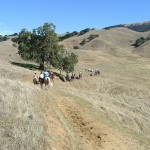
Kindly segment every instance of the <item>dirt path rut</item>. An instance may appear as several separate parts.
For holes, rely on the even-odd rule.
[[[43,117],[45,121],[46,127],[46,133],[49,138],[47,139],[49,144],[45,146],[47,149],[62,150],[144,150],[136,141],[134,141],[128,136],[121,133],[117,130],[105,124],[94,116],[92,112],[86,108],[82,107],[77,102],[74,97],[68,94],[59,91],[55,87],[47,91],[42,90],[42,99],[39,100],[39,104],[42,110],[41,117]]]

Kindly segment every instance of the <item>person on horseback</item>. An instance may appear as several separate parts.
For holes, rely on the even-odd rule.
[[[44,79],[44,75],[42,71],[41,70],[41,75],[40,73],[39,78]]]
[[[53,71],[50,71],[49,76],[50,74],[50,78],[54,83],[54,79],[53,81],[54,78],[54,74]]]
[[[44,78],[47,77],[49,77],[49,73],[47,69],[46,69],[43,74],[44,74]]]
[[[33,79],[33,83],[36,84],[38,84],[38,81],[36,73],[34,73]]]
[[[70,81],[70,77],[68,71],[66,75],[66,80],[69,81]]]
[[[50,81],[50,75],[48,70],[46,69],[44,72],[44,79],[45,89],[48,90],[49,86],[49,85],[53,86]]]
[[[33,78],[33,79],[36,78],[37,80],[37,76],[35,72]]]
[[[81,71],[79,73],[79,79],[82,78],[82,74],[83,75]]]
[[[44,82],[44,74],[41,70],[41,74],[39,76],[39,82],[41,86],[41,88]]]

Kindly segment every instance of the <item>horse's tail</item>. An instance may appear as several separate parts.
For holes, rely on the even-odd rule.
[[[50,78],[48,76],[47,78],[47,82],[49,85],[50,81]]]
[[[50,82],[50,78],[49,77],[45,77],[45,79],[44,79],[46,84],[49,84]]]

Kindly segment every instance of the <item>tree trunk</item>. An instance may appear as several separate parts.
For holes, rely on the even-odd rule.
[[[38,67],[42,70],[46,69],[44,67],[45,56],[43,52],[43,56],[42,54],[41,59],[40,67]]]
[[[44,63],[40,63],[39,69],[42,70],[44,70]]]

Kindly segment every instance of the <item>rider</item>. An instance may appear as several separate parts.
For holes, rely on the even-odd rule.
[[[70,79],[69,73],[67,71],[66,76],[66,80],[69,81]]]
[[[44,75],[41,70],[41,75],[40,73],[39,78],[43,79],[44,77]]]
[[[36,73],[34,73],[33,79],[33,83],[36,84],[38,84],[38,81]]]
[[[49,77],[49,73],[47,69],[46,69],[44,73],[42,74],[44,74],[44,78],[47,77]]]
[[[33,79],[36,79],[37,81],[37,76],[35,72],[34,74]]]
[[[54,83],[53,78],[54,80],[54,75],[53,71],[50,71],[49,76],[50,76],[50,80],[51,78]]]
[[[83,75],[81,69],[79,73],[79,78],[83,77],[81,76]]]

